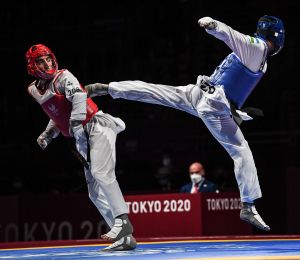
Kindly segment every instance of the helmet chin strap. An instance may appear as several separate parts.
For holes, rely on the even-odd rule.
[[[57,70],[56,69],[53,69],[43,72],[49,75],[53,75],[54,76]]]
[[[36,69],[35,72],[35,76],[40,79],[43,80],[49,80],[55,77],[57,70],[58,69],[54,68],[52,69],[47,71],[43,71],[39,69]]]

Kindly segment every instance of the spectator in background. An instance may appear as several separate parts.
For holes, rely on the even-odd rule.
[[[180,192],[185,193],[190,193],[209,192],[218,192],[217,185],[209,180],[205,179],[204,174],[205,176],[205,170],[202,164],[198,162],[193,162],[189,167],[189,173],[191,181],[191,182],[188,183],[181,187]]]
[[[170,191],[171,189],[171,180],[173,172],[173,167],[171,155],[169,153],[165,153],[162,155],[161,164],[154,176],[158,183],[162,191]]]

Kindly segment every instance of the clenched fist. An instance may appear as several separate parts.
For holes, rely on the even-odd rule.
[[[52,140],[52,136],[51,136],[45,131],[37,138],[37,142],[40,147],[44,150]]]
[[[217,23],[210,17],[202,17],[204,18],[200,18],[198,21],[199,26],[203,27],[204,28],[209,30],[213,30],[217,27]]]

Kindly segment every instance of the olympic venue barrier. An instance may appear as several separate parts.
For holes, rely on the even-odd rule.
[[[124,196],[128,207],[130,219],[134,226],[134,236],[147,238],[154,237],[176,237],[209,236],[248,235],[252,235],[252,227],[238,218],[241,205],[238,193],[232,192],[212,193],[184,194],[180,193],[135,195]],[[82,239],[82,240],[99,238],[102,233],[108,232],[108,227],[86,194],[33,195],[28,194],[20,196],[12,196],[0,197],[0,242],[35,241],[66,240]]]

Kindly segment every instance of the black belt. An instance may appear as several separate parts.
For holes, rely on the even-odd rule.
[[[252,107],[244,107],[246,108],[239,109],[239,110],[248,114],[252,117],[260,117],[264,116],[263,110],[258,108]],[[200,82],[200,88],[204,91],[210,93],[208,94],[213,94],[215,91],[215,86],[213,85],[209,82],[203,79]],[[243,120],[237,112],[236,110],[237,110],[236,106],[231,102],[229,100],[230,106],[230,107],[233,118],[238,125],[242,125],[240,124],[244,121]]]
[[[239,109],[239,110],[248,114],[252,117],[263,117],[264,115],[263,110],[258,108],[252,107],[244,107],[246,108]],[[237,112],[236,110],[237,110],[235,106],[231,101],[230,103],[230,107],[233,118],[238,125],[242,125],[240,124],[244,121],[243,120]]]

